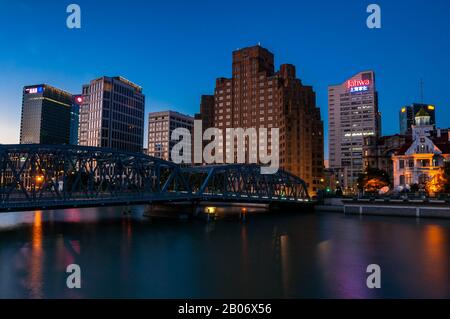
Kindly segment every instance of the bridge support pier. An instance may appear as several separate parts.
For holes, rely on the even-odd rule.
[[[169,202],[165,203],[158,203],[146,204],[143,216],[151,218],[151,217],[170,218],[184,220],[186,220],[193,216],[197,213],[195,207],[197,207],[190,202]]]
[[[292,203],[286,202],[288,203],[271,203],[269,206],[269,210],[273,212],[288,213],[314,213],[314,205],[312,202],[306,203],[301,204],[303,205],[298,205],[298,203]]]
[[[132,210],[131,206],[125,206],[127,207],[123,207],[122,210],[122,214],[125,215],[130,215],[132,214]]]

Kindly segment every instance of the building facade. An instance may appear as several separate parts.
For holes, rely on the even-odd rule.
[[[329,154],[330,168],[341,178],[340,183],[342,188],[349,192],[356,191],[358,175],[363,171],[363,152],[364,138],[370,136],[378,138],[381,134],[381,116],[378,109],[378,95],[376,88],[375,73],[372,71],[365,71],[359,73],[347,80],[343,83],[338,85],[329,86],[328,93],[329,135]]]
[[[102,77],[92,81],[88,84],[83,86],[82,104],[80,110],[80,125],[79,144],[85,146],[104,147],[122,151],[135,152],[142,152],[143,147],[144,127],[145,95],[144,97],[141,87],[121,77]]]
[[[445,162],[450,160],[450,135],[448,130],[436,130],[431,122],[431,117],[423,107],[415,116],[415,123],[412,127],[412,140],[404,145],[392,158],[394,165],[394,186],[399,190],[407,188],[414,184],[418,184],[420,188],[424,188],[427,183],[435,178],[441,172]]]
[[[323,178],[323,124],[319,109],[316,105],[316,96],[311,86],[304,85],[296,76],[295,66],[288,64],[281,65],[279,71],[275,71],[274,64],[274,55],[268,50],[260,46],[254,46],[234,51],[232,57],[232,78],[217,78],[213,101],[211,97],[202,100],[201,113],[197,118],[201,118],[204,126],[214,127],[220,129],[224,132],[228,128],[241,128],[245,130],[253,128],[258,131],[263,127],[270,132],[271,128],[279,128],[279,166],[305,180],[311,193],[315,193],[318,189]],[[269,135],[267,150],[269,154],[272,150],[271,140]],[[229,145],[223,145],[224,154],[231,151]],[[247,162],[249,152],[248,143],[245,143],[245,150]]]
[[[73,102],[73,96],[69,93],[46,84],[27,86],[23,87],[23,93],[20,134],[20,144],[69,144],[70,140],[71,109]]]
[[[70,129],[70,135],[69,144],[72,145],[78,145],[79,143],[79,139],[80,117],[80,109],[83,99],[82,100],[82,95],[74,95],[73,100],[71,108]]]
[[[436,122],[436,114],[435,105],[426,104],[420,103],[414,103],[411,105],[402,107],[399,113],[400,135],[412,135],[412,127],[415,123],[415,116],[422,108],[426,110],[430,117],[430,124],[435,126]]]
[[[193,132],[194,118],[174,111],[163,111],[161,112],[157,112],[149,113],[148,118],[148,155],[170,161],[172,161],[171,152],[173,146],[179,142],[171,139],[172,133],[176,128],[183,128],[188,129],[192,136]],[[192,158],[191,154],[192,148],[185,149],[185,151],[190,153],[188,157]]]
[[[377,168],[384,171],[388,173],[391,179],[391,185],[394,182],[393,177],[394,172],[393,167],[393,163],[392,156],[406,143],[411,140],[406,135],[398,135],[385,136],[378,138],[374,136],[369,136],[364,138],[363,155],[363,168],[364,170],[369,167],[373,168]]]
[[[200,108],[200,113],[194,115],[196,120],[201,120],[202,122],[202,127],[204,131],[208,128],[214,127],[214,112],[215,100],[214,95],[202,95],[201,97]]]

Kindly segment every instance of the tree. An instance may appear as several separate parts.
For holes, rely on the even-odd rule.
[[[420,189],[420,185],[416,183],[414,183],[410,185],[410,192],[415,193],[419,191]]]
[[[364,186],[364,191],[370,193],[376,193],[380,191],[383,188],[390,185],[389,184],[389,183],[378,177],[376,177],[367,181]]]
[[[450,162],[448,161],[446,161],[444,166],[444,170],[443,174],[446,181],[445,180],[444,187],[444,192],[446,193],[450,193]]]
[[[341,187],[339,186],[337,186],[335,193],[335,195],[339,197],[343,196],[343,192]]]
[[[430,180],[426,183],[426,187],[425,187],[428,194],[450,193],[450,162],[445,162],[443,167],[441,171],[437,174]]]
[[[382,187],[390,186],[390,179],[389,174],[385,171],[377,168],[367,167],[363,174],[358,175],[358,188],[367,192],[371,193],[378,192]]]
[[[426,192],[429,194],[437,194],[445,192],[445,187],[447,183],[448,185],[448,179],[446,179],[444,172],[437,174],[426,183],[425,188]]]

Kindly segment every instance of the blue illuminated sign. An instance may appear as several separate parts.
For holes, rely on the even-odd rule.
[[[45,90],[44,89],[43,87],[35,87],[33,88],[28,88],[24,91],[26,91],[26,93],[30,94],[34,94],[41,93]]]
[[[353,93],[357,92],[368,91],[369,89],[369,87],[367,86],[356,86],[358,87],[354,87],[350,88],[350,92]]]

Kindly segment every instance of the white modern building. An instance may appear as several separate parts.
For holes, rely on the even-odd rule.
[[[328,90],[329,138],[329,164],[330,168],[339,178],[338,182],[343,189],[351,192],[357,189],[357,182],[358,176],[363,170],[363,152],[364,138],[370,136],[379,137],[381,134],[381,117],[378,108],[378,96],[375,83],[375,73],[372,71],[364,71],[355,75],[341,84],[337,85],[329,86]]]

